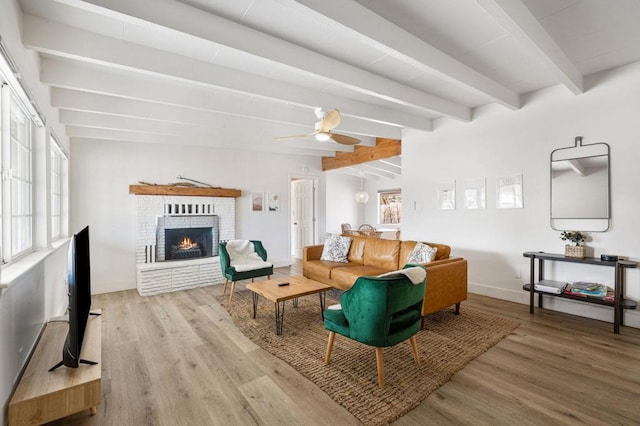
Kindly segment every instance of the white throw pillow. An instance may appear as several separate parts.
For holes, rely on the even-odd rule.
[[[320,259],[326,261],[330,261],[344,263],[349,263],[347,258],[352,240],[352,238],[328,233],[326,236],[322,254]]]
[[[418,264],[427,263],[433,261],[436,255],[437,249],[421,242],[417,242],[407,263],[412,264]]]

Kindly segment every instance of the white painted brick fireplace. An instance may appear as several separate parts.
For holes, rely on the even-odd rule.
[[[167,218],[183,223],[187,226],[200,226],[204,223],[217,222],[218,227],[217,234],[220,240],[235,239],[235,197],[212,197],[192,196],[136,195],[137,209],[135,250],[136,256],[137,288],[140,295],[145,296],[222,283],[223,279],[218,256],[179,260],[163,261],[164,255],[157,256],[158,251],[156,235],[159,221],[165,223]],[[210,219],[213,215],[217,216],[216,220]]]

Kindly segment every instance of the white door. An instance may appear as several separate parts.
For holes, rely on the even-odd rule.
[[[291,181],[291,189],[292,209],[291,214],[292,256],[298,259],[302,259],[302,247],[314,244],[314,212],[315,208],[314,191],[314,181],[311,179],[300,179]]]

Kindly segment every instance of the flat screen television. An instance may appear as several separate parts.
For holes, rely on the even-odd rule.
[[[71,238],[68,254],[68,294],[69,298],[68,311],[68,333],[63,347],[62,360],[48,371],[52,371],[63,365],[72,368],[78,368],[81,363],[92,365],[96,362],[80,359],[80,355],[85,332],[91,309],[91,284],[89,238],[89,227],[87,226]]]

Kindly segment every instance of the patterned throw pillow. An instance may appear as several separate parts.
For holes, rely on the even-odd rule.
[[[437,249],[421,242],[417,242],[413,250],[408,263],[411,264],[418,264],[427,263],[433,261],[436,255]]]
[[[347,258],[352,240],[352,238],[328,233],[326,237],[322,254],[320,259],[323,260],[344,263],[349,263]]]

